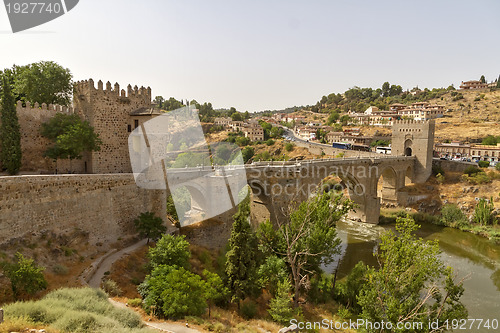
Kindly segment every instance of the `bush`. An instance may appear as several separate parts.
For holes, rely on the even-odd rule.
[[[181,267],[187,267],[189,263],[189,259],[191,254],[189,250],[189,243],[185,240],[185,236],[174,236],[169,234],[163,236],[157,243],[155,247],[149,249],[148,253],[148,257],[153,268],[161,265],[165,265],[169,266],[174,265]]]
[[[73,289],[60,289],[49,294],[39,301],[35,302],[27,302],[10,304],[5,307],[6,316],[10,318],[19,318],[23,317],[37,324],[50,325],[49,329],[56,329],[62,332],[78,332],[141,333],[149,332],[149,330],[141,329],[143,325],[139,316],[130,310],[116,308],[108,301],[107,296],[103,291],[89,288]]]
[[[462,175],[462,180],[466,181],[472,184],[478,185],[479,184],[483,184],[491,182],[491,178],[484,172],[480,172],[470,176],[466,175],[467,174]]]
[[[271,139],[269,139],[266,141],[266,145],[269,146],[271,146],[275,144],[275,141]]]
[[[148,244],[150,239],[156,240],[160,238],[162,234],[164,234],[167,230],[166,226],[163,225],[163,220],[159,217],[155,216],[155,214],[151,212],[140,213],[139,217],[134,220],[134,224],[141,237],[146,237]]]
[[[436,179],[439,184],[443,184],[445,180],[445,177],[440,173],[439,172],[436,176]]]
[[[68,269],[67,267],[59,264],[56,264],[52,269],[53,273],[57,275],[67,275],[69,270]]]
[[[153,309],[154,314],[167,317],[167,318],[176,319],[191,315],[192,316],[198,316],[204,313],[207,306],[205,298],[206,292],[206,285],[199,275],[193,274],[182,267],[159,265],[146,278],[146,280],[137,288],[144,300],[144,308],[148,312]]]
[[[285,148],[286,151],[290,152],[294,149],[294,145],[293,144],[289,142],[290,143],[286,143],[284,148]]]
[[[249,145],[251,141],[250,140],[248,137],[237,137],[235,141],[236,144],[240,146],[245,146]]]
[[[103,281],[101,285],[102,288],[108,295],[113,296],[120,296],[122,295],[122,291],[121,289],[115,281],[107,279],[108,280]]]
[[[345,281],[337,284],[335,294],[338,299],[346,308],[351,310],[356,313],[361,313],[361,306],[359,305],[357,300],[362,288],[366,282],[369,267],[360,260],[352,270],[347,277]]]
[[[447,204],[442,207],[441,212],[440,224],[445,226],[462,228],[468,226],[468,221],[467,217],[460,208],[453,204]]]
[[[484,168],[485,168],[489,167],[490,163],[489,161],[478,161],[478,163],[479,167]]]
[[[293,309],[292,304],[289,293],[291,286],[289,280],[285,280],[278,283],[278,289],[277,294],[274,298],[270,300],[270,306],[268,312],[273,319],[275,321],[281,324],[289,323],[292,318],[293,314]]]
[[[493,213],[494,207],[492,198],[489,200],[482,198],[481,198],[477,204],[475,208],[474,214],[473,218],[475,222],[483,226],[488,225],[493,223],[494,219]]]
[[[247,299],[241,303],[240,311],[243,318],[248,320],[254,318],[256,315],[258,310],[257,305],[255,302],[250,299]]]
[[[13,294],[16,299],[23,294],[33,295],[47,287],[47,282],[43,274],[44,268],[40,267],[35,264],[33,259],[25,258],[21,253],[17,252],[15,256],[17,259],[15,263],[5,263],[3,268],[7,277],[9,278]]]
[[[244,147],[246,148],[242,149],[242,155],[244,163],[246,163],[253,157],[255,152],[253,147]]]
[[[482,172],[478,167],[474,166],[470,165],[472,166],[468,166],[464,171],[464,174],[471,176],[480,172]]]
[[[132,299],[129,299],[127,302],[128,305],[132,307],[141,307],[143,303],[141,298],[136,298]]]
[[[496,170],[499,171],[500,171],[500,162],[498,162],[495,167]]]

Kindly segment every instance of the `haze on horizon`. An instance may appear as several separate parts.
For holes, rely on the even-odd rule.
[[[154,96],[172,97],[212,103],[215,108],[235,107],[240,111],[262,111],[316,103],[323,95],[344,91],[353,86],[379,88],[385,81],[401,85],[405,90],[414,87],[445,87],[485,75],[488,81],[495,80],[500,73],[498,62],[500,47],[498,42],[500,2],[493,0],[463,1],[392,1],[264,0],[242,1],[217,0],[211,1],[194,0],[182,1],[82,0],[72,11],[55,20],[25,32],[12,34],[4,7],[0,8],[0,68],[22,65],[42,60],[52,60],[71,69],[75,80],[89,79],[117,82],[124,88],[127,84],[151,86]]]

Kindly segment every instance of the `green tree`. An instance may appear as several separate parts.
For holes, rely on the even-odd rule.
[[[383,97],[388,97],[390,93],[390,83],[388,82],[384,82],[382,86],[382,93]]]
[[[499,77],[497,80],[496,88],[500,88],[500,74]]]
[[[76,114],[68,114],[58,113],[47,122],[42,124],[41,134],[55,143],[46,150],[45,155],[55,160],[60,159],[81,159],[83,152],[99,151],[102,142],[97,133],[95,133],[93,127],[86,121],[81,120]]]
[[[166,226],[163,224],[163,220],[159,217],[156,216],[151,212],[140,213],[139,217],[134,220],[134,224],[141,237],[147,237],[147,242],[149,245],[149,240],[151,239],[155,240],[161,237],[167,230]]]
[[[359,261],[351,271],[344,282],[338,283],[336,290],[337,296],[340,300],[347,308],[356,313],[361,312],[361,308],[358,302],[357,298],[365,284],[367,277],[367,273],[370,268],[361,261]]]
[[[481,83],[486,83],[486,80],[484,75],[481,75],[480,80]]]
[[[245,147],[242,151],[242,155],[244,162],[245,163],[246,163],[253,157],[255,152],[253,147]]]
[[[11,287],[15,298],[17,299],[24,293],[31,295],[33,295],[39,291],[47,288],[47,282],[43,274],[44,268],[40,267],[35,264],[33,259],[25,258],[21,253],[17,252],[16,255],[16,263],[5,264],[4,270],[11,283]]]
[[[192,273],[181,267],[161,265],[154,268],[152,272],[138,288],[138,290],[144,300],[144,308],[148,313],[152,310],[154,314],[172,319],[178,319],[189,315],[194,316],[198,316],[204,313],[207,306],[205,299],[206,293],[206,285],[199,275]]]
[[[18,72],[15,78],[15,92],[19,95],[23,96],[22,99],[33,104],[36,102],[41,103],[52,104],[69,105],[73,91],[72,76],[70,70],[61,66],[55,62],[51,61],[43,61],[24,66],[18,67]]]
[[[398,217],[396,224],[397,235],[391,230],[382,235],[378,252],[376,256],[380,266],[379,270],[371,269],[366,273],[366,282],[358,297],[358,302],[362,309],[361,318],[367,321],[376,322],[390,322],[394,329],[382,331],[367,327],[367,332],[415,332],[414,330],[402,328],[396,329],[397,323],[418,322],[424,326],[418,332],[430,332],[432,329],[429,324],[437,320],[440,326],[439,331],[443,331],[442,323],[447,320],[467,318],[467,310],[459,300],[464,291],[462,282],[455,284],[451,267],[445,267],[439,257],[439,247],[437,241],[425,241],[414,236],[414,231],[420,228],[411,217]]]
[[[287,269],[286,262],[281,258],[275,255],[269,255],[265,260],[263,264],[259,266],[258,273],[258,280],[261,288],[263,288],[269,291],[271,295],[275,296],[278,287],[278,283],[285,280],[288,280],[288,276],[289,274]]]
[[[270,300],[270,306],[268,312],[273,319],[275,321],[281,324],[285,324],[289,323],[293,316],[293,310],[292,303],[290,299],[289,291],[291,287],[289,280],[283,280],[278,283],[278,288],[276,296]]]
[[[20,169],[22,156],[21,143],[20,128],[17,115],[14,96],[12,92],[11,85],[10,71],[6,71],[1,77],[2,81],[1,108],[1,113],[0,118],[1,122],[0,133],[0,160],[2,164],[2,168],[7,170],[8,173],[12,175],[16,174]]]
[[[297,306],[301,289],[305,286],[311,274],[319,273],[321,265],[330,263],[334,255],[338,253],[341,241],[337,238],[335,224],[353,207],[352,203],[341,195],[331,193],[322,193],[300,204],[296,210],[290,207],[287,221],[277,221],[276,229],[269,220],[260,225],[258,234],[262,244],[267,253],[273,253],[284,259],[288,265],[293,278],[294,298],[295,306]]]
[[[286,151],[291,152],[294,148],[294,144],[293,144],[289,142],[285,144],[285,147],[284,147]]]
[[[148,254],[148,258],[150,259],[150,263],[153,268],[162,265],[184,267],[189,267],[189,259],[191,255],[189,248],[189,243],[185,240],[185,236],[175,236],[168,234],[166,234],[157,242],[155,247],[149,249]]]
[[[220,303],[227,299],[229,292],[227,288],[219,275],[211,272],[205,269],[202,274],[205,278],[205,298],[208,302],[209,308],[209,318],[211,314],[211,305],[215,303]]]
[[[256,284],[256,277],[257,261],[256,257],[258,252],[257,244],[257,240],[251,228],[249,221],[250,208],[248,197],[240,203],[237,213],[233,217],[234,221],[228,245],[229,249],[226,255],[226,264],[225,268],[228,286],[232,296],[232,302],[237,302],[239,307],[239,301],[243,299],[254,291]]]
[[[234,121],[243,121],[243,117],[241,113],[237,112],[235,112],[231,115],[231,119]]]
[[[162,108],[163,104],[163,102],[166,100],[161,96],[156,96],[154,100],[152,101],[157,104],[158,108]]]

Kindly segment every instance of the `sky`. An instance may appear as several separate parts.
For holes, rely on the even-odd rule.
[[[315,104],[324,94],[343,92],[353,86],[378,88],[386,81],[410,89],[414,87],[446,87],[453,83],[457,88],[462,80],[478,79],[483,74],[489,82],[500,75],[500,0],[422,0],[418,1],[322,0],[80,0],[79,4],[64,16],[24,32],[12,34],[5,8],[0,6],[0,69],[45,60],[52,60],[71,70],[75,81],[89,79],[116,82],[124,89],[128,84],[150,86],[155,96],[211,102],[215,108],[235,107],[240,111],[255,111],[281,109],[292,106]]]

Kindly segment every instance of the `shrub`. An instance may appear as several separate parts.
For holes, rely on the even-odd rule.
[[[108,295],[113,296],[121,296],[122,292],[121,288],[118,285],[115,281],[107,279],[108,280],[103,281],[101,285],[102,288]]]
[[[271,146],[275,144],[275,141],[271,139],[269,139],[266,141],[266,145],[269,146]]]
[[[155,247],[149,249],[148,257],[153,268],[162,265],[168,265],[166,266],[176,265],[180,267],[188,267],[190,255],[189,247],[189,243],[185,240],[185,236],[174,236],[169,234],[163,236],[157,243]]]
[[[176,319],[191,315],[198,316],[204,313],[207,306],[205,299],[206,287],[205,283],[200,276],[190,272],[181,267],[160,265],[156,267],[146,279],[138,288],[138,290],[144,300],[144,309],[149,312],[153,308],[155,314],[167,317],[167,318]]]
[[[481,225],[488,225],[493,223],[494,218],[493,213],[494,207],[492,198],[489,200],[482,198],[481,198],[477,204],[475,208],[474,214],[473,218],[475,222]]]
[[[285,146],[285,150],[289,152],[290,152],[294,149],[294,145],[293,144],[289,142],[290,143],[286,143]]]
[[[485,168],[489,167],[490,163],[489,161],[478,161],[478,163],[479,167],[484,168]]]
[[[248,320],[254,318],[256,315],[258,310],[257,308],[257,304],[253,301],[250,299],[244,300],[241,304],[240,310],[242,317]]]
[[[73,289],[60,289],[49,294],[39,301],[35,302],[14,303],[6,306],[5,311],[7,317],[12,318],[20,317],[25,318],[37,324],[50,325],[49,329],[56,329],[61,332],[88,332],[127,333],[144,333],[149,331],[141,329],[143,325],[139,316],[130,310],[116,308],[108,301],[107,296],[102,290],[87,288]]]
[[[255,152],[253,147],[244,147],[246,148],[242,149],[242,155],[244,163],[246,163],[253,157]]]
[[[441,212],[440,224],[451,227],[456,227],[460,228],[463,227],[468,226],[468,222],[467,217],[460,208],[453,204],[447,204],[442,207]]]
[[[47,286],[47,282],[43,274],[44,268],[40,267],[35,264],[33,259],[25,258],[21,253],[17,252],[15,256],[17,260],[15,263],[10,263],[4,264],[4,270],[11,283],[12,292],[16,298],[25,293],[26,294],[33,295],[39,291],[45,289]]]
[[[278,290],[276,296],[270,300],[270,306],[268,312],[273,319],[275,321],[281,324],[289,323],[292,318],[293,314],[293,310],[292,303],[290,297],[289,291],[291,287],[290,283],[287,279],[278,283]]]
[[[53,272],[57,275],[64,275],[68,274],[68,270],[69,271],[67,267],[59,264],[56,264],[52,269]]]
[[[439,172],[436,176],[436,179],[439,184],[443,184],[445,180],[445,177],[440,173]]]
[[[480,172],[470,176],[466,175],[467,174],[462,175],[462,180],[466,181],[472,184],[478,185],[479,184],[483,184],[491,182],[491,178],[484,172]]]
[[[353,312],[358,313],[362,310],[358,303],[357,299],[363,287],[366,282],[366,275],[369,269],[370,268],[361,261],[356,264],[356,265],[349,274],[344,282],[338,283],[335,293],[340,302],[344,305],[349,309],[350,308]]]
[[[163,220],[159,217],[155,216],[155,214],[151,212],[140,213],[139,217],[134,220],[134,224],[137,230],[142,237],[146,237],[148,244],[150,239],[156,240],[160,238],[162,234],[164,234],[167,230],[166,226],[163,225]]]
[[[136,298],[132,299],[129,299],[127,302],[128,305],[132,307],[141,307],[143,303],[141,298]]]
[[[470,165],[472,166],[468,166],[464,171],[464,174],[471,176],[477,173],[481,172],[481,171],[478,167],[474,166]]]
[[[240,146],[245,146],[249,145],[251,141],[250,140],[248,137],[237,137],[235,141],[236,144]]]
[[[496,164],[495,169],[498,171],[500,171],[500,162]]]

